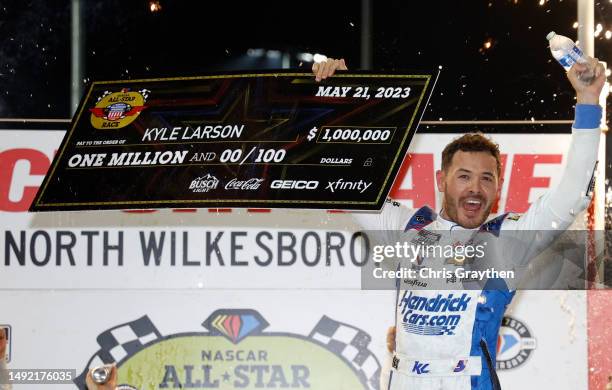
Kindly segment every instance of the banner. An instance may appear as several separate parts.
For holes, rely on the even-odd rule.
[[[308,290],[228,290],[133,291],[129,290],[69,291],[0,291],[0,300],[3,304],[2,320],[12,326],[12,360],[7,364],[11,368],[40,368],[71,369],[80,374],[89,366],[114,361],[119,364],[119,383],[137,385],[146,381],[155,389],[174,388],[179,384],[200,383],[196,388],[253,389],[275,384],[277,388],[343,389],[378,389],[378,382],[372,378],[388,358],[385,343],[386,329],[393,324],[394,293],[387,291]],[[585,306],[584,292],[542,292],[521,292],[508,312],[498,345],[500,381],[505,388],[532,388],[585,389],[588,374],[586,353]],[[28,389],[57,389],[76,388],[67,385],[31,384]],[[140,370],[143,365],[151,368]]]
[[[3,304],[0,323],[11,327],[9,367],[74,369],[79,375],[106,350],[120,364],[120,379],[130,384],[129,368],[162,353],[172,368],[164,368],[154,380],[157,389],[164,382],[170,387],[187,382],[187,373],[191,371],[191,381],[226,386],[269,384],[305,387],[328,377],[328,367],[337,368],[343,379],[359,388],[370,388],[373,365],[359,366],[356,356],[373,356],[383,371],[386,358],[385,331],[393,323],[393,292],[359,290],[359,257],[351,255],[353,232],[358,228],[349,213],[290,210],[193,209],[32,213],[26,212],[63,138],[59,131],[3,131],[0,140],[0,282],[0,300]],[[587,379],[586,292],[526,291],[519,293],[506,314],[498,344],[500,379],[504,388],[535,388],[584,389]],[[569,134],[495,134],[503,154],[504,185],[495,212],[524,212],[528,205],[557,183],[564,163]],[[391,197],[410,207],[440,205],[434,178],[443,146],[456,136],[452,134],[417,134],[393,186]],[[300,357],[314,348],[324,365]],[[154,326],[141,336],[130,326],[143,323]],[[64,388],[68,385],[31,385],[27,388]],[[194,347],[184,358],[176,351]],[[288,356],[284,344],[296,352]],[[363,341],[356,346],[350,343],[356,338]]]
[[[76,114],[45,181],[32,205],[32,211],[183,207],[251,207],[379,210],[384,202],[431,94],[434,82],[433,74],[342,74],[332,80],[316,83],[310,73],[259,73],[92,83]]]

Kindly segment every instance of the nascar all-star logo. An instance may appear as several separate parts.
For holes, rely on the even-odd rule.
[[[103,95],[99,97],[94,107],[89,109],[91,113],[90,121],[94,128],[99,129],[117,129],[122,128],[130,124],[137,118],[141,111],[146,108],[145,103],[148,97],[149,91],[145,89],[138,91],[131,91],[127,87],[118,92],[105,91]]]
[[[81,389],[86,389],[85,380],[88,369],[103,364],[116,363],[118,367],[118,384],[124,388],[147,389],[177,388],[254,389],[268,388],[313,389],[351,389],[374,390],[379,388],[378,379],[381,367],[376,357],[368,348],[372,338],[368,334],[354,326],[338,322],[325,315],[319,320],[307,336],[288,332],[263,332],[268,326],[267,321],[256,311],[248,309],[220,309],[211,314],[202,324],[206,331],[163,335],[148,317],[144,316],[134,321],[116,326],[100,334],[97,339],[100,348],[89,361],[82,374],[73,381]]]
[[[503,319],[498,337],[497,354],[497,370],[506,370],[516,368],[524,364],[535,349],[537,345],[536,340],[523,322],[511,317],[504,317]]]

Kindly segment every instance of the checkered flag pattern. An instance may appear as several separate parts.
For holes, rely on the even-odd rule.
[[[148,99],[149,93],[152,91],[145,89],[141,89],[143,90],[139,90],[139,94],[140,92],[141,94],[144,98],[146,100]]]
[[[120,363],[123,359],[136,353],[142,349],[147,344],[162,337],[161,333],[157,329],[146,315],[137,320],[116,326],[100,334],[97,339],[100,348],[96,354],[91,358],[86,367],[79,377],[75,378],[74,382],[79,389],[86,389],[85,380],[87,374],[90,368],[105,364]]]
[[[368,348],[371,338],[367,333],[355,327],[334,320],[324,315],[311,332],[309,337],[325,345],[326,348],[339,355],[343,356],[355,369],[359,374],[363,382],[368,384],[368,388],[372,390],[379,390],[379,379],[381,368],[380,364],[375,356]]]

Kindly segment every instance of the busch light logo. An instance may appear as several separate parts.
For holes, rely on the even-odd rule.
[[[204,175],[206,176],[199,177],[193,180],[188,188],[194,192],[201,193],[216,189],[220,181],[215,177],[209,174]]]
[[[402,308],[401,312],[402,316],[403,327],[406,332],[422,335],[453,335],[455,330],[461,319],[461,314],[457,314],[466,311],[472,298],[465,293],[458,296],[450,292],[445,298],[441,293],[434,297],[427,297],[419,296],[410,291],[406,291],[399,304]]]

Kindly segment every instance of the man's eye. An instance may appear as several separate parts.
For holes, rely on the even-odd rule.
[[[491,182],[492,180],[492,178],[487,176],[483,177],[483,180],[486,181]]]
[[[469,179],[469,176],[465,174],[461,175],[460,174],[459,178],[464,179]]]

